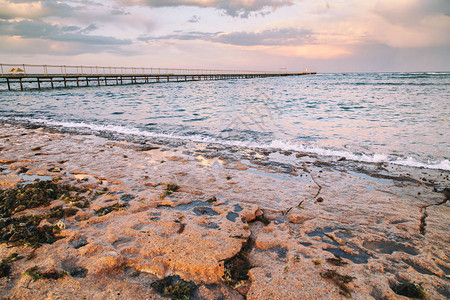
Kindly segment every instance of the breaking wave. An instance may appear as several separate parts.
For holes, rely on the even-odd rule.
[[[268,143],[261,143],[250,141],[226,140],[210,136],[196,135],[181,135],[174,133],[159,133],[142,130],[138,128],[114,125],[102,125],[80,122],[68,122],[40,119],[20,117],[11,119],[18,121],[29,122],[46,126],[55,126],[70,129],[87,129],[94,133],[107,132],[153,138],[157,138],[188,141],[201,143],[216,144],[227,146],[233,146],[251,148],[255,148],[267,150],[272,149],[278,149],[286,151],[295,151],[323,156],[344,158],[348,160],[370,163],[387,163],[405,166],[432,169],[436,169],[450,171],[450,161],[446,159],[441,161],[423,162],[417,160],[411,157],[392,157],[386,154],[367,154],[353,153],[348,151],[311,146],[308,146],[288,141],[280,140],[275,140]],[[11,120],[10,118],[0,117],[0,119],[6,121]]]

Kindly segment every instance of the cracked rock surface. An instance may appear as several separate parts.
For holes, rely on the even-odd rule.
[[[448,299],[450,295],[450,212],[448,198],[449,172],[378,164],[366,164],[301,153],[240,148],[225,149],[218,146],[188,143],[169,145],[110,139],[89,135],[76,135],[41,129],[29,129],[3,123],[0,129],[0,188],[4,190],[48,180],[57,184],[77,187],[83,194],[52,200],[49,206],[28,208],[13,214],[11,218],[46,213],[53,207],[72,208],[77,197],[85,197],[89,203],[85,207],[77,206],[75,215],[43,219],[39,226],[58,226],[57,241],[34,247],[6,242],[0,244],[0,258],[11,265],[9,275],[0,278],[0,297],[16,299],[160,299],[164,297],[202,299],[369,299],[407,299],[393,291],[396,284],[408,282],[419,284],[430,299]],[[42,277],[36,280],[27,271],[36,266],[39,274],[63,274],[57,278]],[[6,260],[13,254],[22,258]]]

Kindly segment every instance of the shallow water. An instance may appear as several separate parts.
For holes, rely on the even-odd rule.
[[[232,145],[302,151],[362,161],[393,162],[398,164],[450,170],[449,134],[450,130],[450,73],[372,73],[368,74],[320,74],[313,76],[285,77],[256,79],[169,83],[127,86],[115,86],[0,93],[0,118],[89,130],[94,132],[111,131],[126,135],[133,134],[150,138],[157,137]]]

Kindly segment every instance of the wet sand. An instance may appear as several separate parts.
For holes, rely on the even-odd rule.
[[[382,164],[368,164],[331,157],[320,157],[306,153],[238,148],[224,149],[220,146],[189,143],[167,144],[109,139],[91,135],[78,135],[2,123],[0,130],[0,189],[11,189],[48,180],[59,186],[77,187],[70,196],[88,200],[88,207],[77,207],[61,198],[51,201],[51,205],[22,210],[9,217],[47,213],[52,207],[75,208],[75,215],[56,218],[43,218],[38,227],[59,225],[56,241],[36,246],[14,245],[14,240],[0,243],[0,256],[4,261],[14,253],[23,259],[10,259],[10,274],[0,279],[0,297],[16,299],[161,299],[165,296],[179,297],[186,296],[196,299],[353,299],[403,299],[403,287],[422,287],[429,299],[448,299],[450,295],[450,214],[448,192],[450,172]],[[30,269],[34,266],[39,274],[61,274],[60,278],[33,278]]]

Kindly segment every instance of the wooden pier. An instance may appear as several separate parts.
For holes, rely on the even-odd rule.
[[[0,91],[22,91],[27,90],[65,88],[119,85],[144,84],[164,82],[175,82],[209,80],[241,79],[283,76],[295,76],[317,74],[314,72],[297,72],[299,73],[285,72],[247,71],[237,70],[223,70],[189,69],[153,68],[107,67],[89,66],[36,65],[17,64],[0,64],[1,73],[0,78]]]

